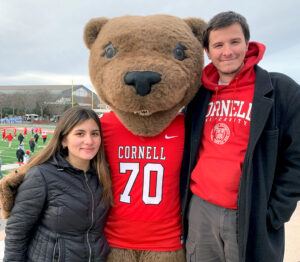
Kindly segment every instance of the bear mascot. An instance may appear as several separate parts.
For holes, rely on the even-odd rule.
[[[84,41],[90,52],[89,67],[90,77],[97,94],[112,110],[101,118],[105,150],[111,173],[114,203],[108,216],[105,233],[111,249],[108,261],[121,261],[128,262],[141,261],[156,262],[186,261],[181,240],[182,228],[180,202],[180,172],[184,143],[184,116],[179,112],[195,95],[200,85],[200,79],[204,60],[203,56],[202,35],[206,25],[203,20],[196,18],[183,19],[167,15],[152,15],[150,16],[124,16],[111,19],[103,18],[92,19],[86,26],[84,32]],[[0,196],[3,215],[8,216],[13,204],[15,190],[24,178],[16,174],[7,176],[1,183]]]

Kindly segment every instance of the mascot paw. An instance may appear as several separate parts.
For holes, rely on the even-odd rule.
[[[1,213],[1,217],[5,219],[8,218],[13,207],[16,194],[17,190],[19,186],[22,182],[24,178],[24,175],[20,173],[16,170],[16,171],[11,173],[3,178],[0,182],[0,199]]]

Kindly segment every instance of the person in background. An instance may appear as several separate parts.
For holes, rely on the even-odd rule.
[[[14,138],[12,134],[10,133],[8,133],[5,138],[8,142],[8,146],[10,149],[12,142],[13,138]]]
[[[23,134],[20,132],[18,136],[19,145],[20,144],[23,142],[24,138]]]
[[[257,65],[264,55],[265,46],[257,42],[249,42],[250,34],[247,22],[243,16],[231,11],[216,14],[209,22],[203,38],[203,45],[211,63],[204,68],[202,76],[202,86],[186,111],[186,140],[182,174],[183,211],[185,222],[188,226],[186,246],[187,261],[205,262],[210,261],[219,262],[282,262],[284,254],[284,224],[289,220],[295,209],[300,196],[300,86],[286,75],[279,73],[270,73]]]
[[[3,128],[2,133],[2,140],[3,142],[6,138],[6,130],[7,129]]]
[[[43,144],[45,144],[47,139],[47,132],[46,131],[42,131],[41,137],[42,135]]]
[[[17,173],[26,174],[23,182],[19,187],[12,211],[6,225],[4,261],[30,261],[34,262],[49,261],[94,261],[105,262],[109,249],[103,230],[108,210],[112,202],[111,183],[109,171],[105,158],[103,146],[101,142],[101,127],[97,114],[92,110],[79,107],[72,107],[66,111],[57,125],[51,142],[25,165],[18,169]]]
[[[31,151],[30,150],[26,150],[25,152],[24,159],[24,164],[27,164],[30,158],[30,155]]]
[[[34,135],[35,144],[37,144],[38,143],[39,135],[36,131],[36,133]]]
[[[33,154],[34,153],[35,147],[35,140],[32,136],[29,141],[29,144],[30,150]]]
[[[25,149],[24,144],[25,143],[21,142],[18,147],[21,148],[25,153]]]
[[[16,151],[16,155],[19,165],[23,164],[24,160],[24,154],[25,156],[24,148],[24,144],[23,147],[21,143],[18,147],[18,149]]]

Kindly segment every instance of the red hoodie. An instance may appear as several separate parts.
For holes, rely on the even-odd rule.
[[[211,63],[204,68],[202,76],[202,82],[205,88],[214,91],[208,107],[199,154],[199,159],[192,173],[191,181],[191,189],[194,194],[207,201],[216,205],[231,209],[237,209],[237,202],[240,179],[244,158],[248,143],[250,128],[252,102],[254,93],[255,74],[254,67],[262,58],[266,47],[260,43],[250,42],[248,50],[244,61],[244,65],[242,69],[228,85],[218,85],[219,75],[215,66]]]

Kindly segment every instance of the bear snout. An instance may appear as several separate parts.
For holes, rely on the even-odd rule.
[[[133,86],[135,89],[137,94],[141,96],[145,96],[149,94],[151,91],[152,84],[153,85],[160,82],[161,80],[161,74],[151,71],[130,71],[132,72],[127,72],[124,77],[124,82],[128,85]]]

